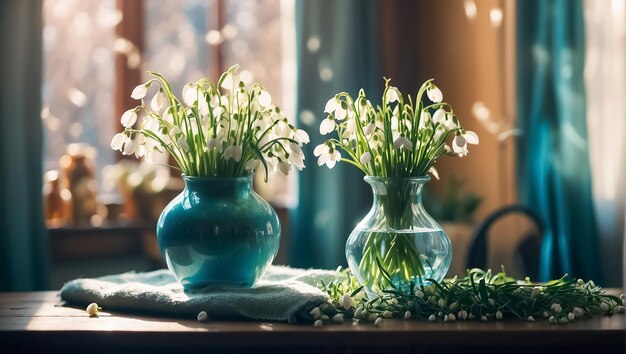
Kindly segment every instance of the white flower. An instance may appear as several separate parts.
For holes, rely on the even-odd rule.
[[[416,297],[420,298],[421,300],[424,296],[424,293],[420,290],[417,288],[416,287],[415,292]]]
[[[399,100],[400,93],[398,89],[395,87],[389,86],[389,87],[386,93],[386,97],[385,98],[387,103],[391,103],[395,102]]]
[[[406,311],[404,315],[404,319],[407,320],[409,320],[410,319],[412,315],[410,311]]]
[[[375,124],[373,123],[369,123],[363,128],[363,132],[366,137],[370,136],[374,131],[375,128]]]
[[[483,315],[484,316],[481,316],[480,320],[484,322],[488,321],[488,318],[487,317]]]
[[[149,84],[143,84],[136,86],[133,90],[131,94],[131,98],[138,100],[143,99],[146,95],[148,90]]]
[[[314,327],[319,328],[323,326],[323,322],[322,321],[318,319],[318,321],[317,319],[314,323]]]
[[[345,310],[349,310],[352,306],[353,301],[350,295],[348,294],[344,294],[340,299],[340,303]]]
[[[263,107],[268,107],[270,106],[272,102],[271,96],[268,91],[262,90],[257,98],[259,105],[261,105]]]
[[[448,322],[449,320],[449,316],[446,314],[444,317],[444,322]]]
[[[496,318],[497,320],[501,320],[503,319],[503,315],[501,311],[497,311],[496,314]]]
[[[286,176],[289,174],[291,167],[291,165],[286,161],[280,161],[278,164],[278,168],[281,173]],[[237,159],[236,161],[238,161]]]
[[[114,150],[121,151],[122,147],[126,140],[126,135],[123,133],[118,133],[113,136],[110,147]]]
[[[355,319],[356,318],[360,317],[364,309],[362,306],[360,306],[355,310],[354,315]]]
[[[445,110],[441,109],[437,109],[433,115],[432,120],[433,122],[438,124],[442,124],[445,122],[446,118],[446,114]]]
[[[336,126],[335,121],[332,115],[330,115],[320,123],[320,133],[321,135],[325,135],[334,131],[335,127]]]
[[[550,308],[550,309],[556,313],[560,313],[562,311],[562,307],[557,303],[553,303]]]
[[[479,139],[476,133],[472,131],[466,131],[465,133],[455,136],[452,143],[452,149],[454,153],[461,157],[468,155],[468,149],[466,145],[471,144],[475,145],[479,143]]]
[[[365,152],[359,159],[361,164],[364,165],[368,165],[371,160],[371,153],[369,152]]]
[[[180,149],[181,150],[186,153],[190,152],[190,148],[184,136],[181,136],[177,141],[177,143]]]
[[[232,159],[236,161],[234,162],[239,162],[242,156],[242,149],[240,146],[232,145],[227,147],[224,151],[223,155],[225,160],[229,160]]]
[[[393,317],[393,313],[390,311],[384,311],[382,314],[384,318],[389,318]]]
[[[319,144],[314,150],[314,156],[318,157],[318,166],[325,164],[330,170],[335,166],[336,162],[340,160],[341,156],[340,152],[333,148],[331,148],[324,144]]]
[[[321,312],[319,307],[315,307],[308,313],[315,319],[319,319],[321,316]]]
[[[131,109],[124,112],[120,120],[122,125],[127,128],[132,127],[136,122],[138,117],[136,112],[135,109]]]
[[[339,99],[335,97],[334,97],[329,100],[326,103],[324,112],[329,114],[335,112],[335,110],[339,107],[341,107],[341,104]]]
[[[232,74],[231,73],[227,73],[225,76],[223,82],[222,80],[221,88],[228,90],[232,90],[233,88],[234,79]]]
[[[256,159],[253,158],[246,162],[245,166],[245,170],[249,172],[251,172],[255,170],[259,165],[260,164],[260,160]]]
[[[130,155],[134,154],[138,146],[136,140],[129,138],[131,137],[126,137],[122,153],[124,155]]]
[[[311,141],[307,132],[301,129],[297,129],[294,135],[294,140],[296,140],[300,145],[309,143]]]
[[[344,321],[344,314],[340,313],[337,314],[332,317],[333,321],[333,322],[338,323],[343,323]]]
[[[528,316],[527,321],[532,322],[536,321],[535,320],[533,316]]]
[[[452,322],[456,321],[456,316],[452,313],[451,313],[447,315],[450,322]]]
[[[431,174],[435,177],[435,179],[439,180],[440,178],[438,172],[434,166],[431,166],[428,171]]]
[[[197,321],[200,322],[206,322],[208,319],[208,315],[206,311],[202,311],[198,313],[197,317]]]
[[[440,298],[437,303],[438,306],[442,308],[445,306],[446,306],[446,300],[442,298]]]
[[[207,149],[210,151],[219,147],[219,142],[217,138],[215,137],[209,137],[211,138],[207,139]]]
[[[466,320],[468,318],[468,314],[466,310],[462,310],[458,312],[458,317],[463,320]]]
[[[164,107],[165,101],[164,94],[160,91],[158,91],[152,99],[151,102],[151,109],[156,112],[161,112]]]
[[[433,314],[432,314],[428,317],[428,321],[431,322],[435,322],[436,320],[436,316]]]
[[[443,99],[443,95],[440,89],[433,84],[432,84],[430,88],[427,89],[427,95],[430,100],[435,103],[440,103]]]
[[[552,323],[557,323],[558,321],[555,316],[550,316],[549,318],[549,322]]]
[[[401,135],[393,141],[393,149],[396,149],[403,148],[407,150],[412,150],[413,146],[413,145],[410,140],[405,137]]]
[[[584,315],[584,311],[580,308],[579,307],[575,307],[573,308],[573,312],[575,316],[576,317],[580,317]]]
[[[567,317],[569,321],[573,321],[575,318],[575,316],[573,312],[569,312]]]
[[[374,322],[374,326],[378,327],[382,324],[383,320],[381,317],[378,317]]]
[[[559,319],[559,323],[564,324],[569,323],[569,319],[566,317],[562,317]]]
[[[199,100],[199,92],[198,88],[195,84],[189,83],[183,87],[183,90],[182,95],[183,101],[187,106],[191,106],[193,105],[195,101]]]
[[[90,317],[95,317],[98,315],[99,309],[100,309],[96,303],[92,303],[87,306],[86,311]]]

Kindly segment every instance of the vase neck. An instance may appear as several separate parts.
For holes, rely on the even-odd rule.
[[[402,178],[384,177],[378,177],[366,176],[364,179],[372,188],[374,199],[374,203],[379,203],[390,198],[401,200],[416,204],[421,204],[422,200],[422,192],[425,185],[430,181],[430,177],[426,176],[422,177],[406,177]]]
[[[185,192],[190,193],[204,195],[217,198],[234,197],[244,196],[250,194],[253,189],[252,186],[253,176],[237,177],[199,177],[183,176],[185,184]]]

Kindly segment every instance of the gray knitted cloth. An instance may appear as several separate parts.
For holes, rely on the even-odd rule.
[[[69,303],[85,305],[94,302],[105,310],[112,310],[140,312],[156,315],[178,316],[195,318],[200,311],[206,311],[211,319],[247,320],[260,320],[295,323],[299,321],[310,320],[309,311],[327,300],[327,296],[315,286],[322,280],[328,282],[336,276],[333,271],[312,269],[308,270],[277,266],[271,266],[261,280],[252,288],[213,286],[191,292],[185,291],[169,270],[160,270],[144,273],[131,272],[91,279],[76,279],[65,284],[61,290],[61,298]]]

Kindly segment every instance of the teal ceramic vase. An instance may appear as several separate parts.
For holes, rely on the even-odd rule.
[[[192,177],[184,176],[185,189],[165,207],[157,223],[157,238],[161,253],[168,267],[174,274],[185,289],[196,289],[216,284],[252,287],[262,276],[275,257],[279,248],[280,228],[279,220],[273,208],[252,189],[252,176],[233,178],[205,177]]]

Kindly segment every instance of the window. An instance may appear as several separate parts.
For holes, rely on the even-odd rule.
[[[293,2],[284,0],[241,1],[227,0],[163,0],[144,0],[140,13],[143,21],[142,45],[136,46],[131,39],[116,35],[116,27],[124,21],[134,21],[133,17],[125,18],[124,8],[117,8],[123,2],[112,0],[89,1],[67,0],[44,0],[44,42],[45,50],[42,118],[45,126],[46,137],[45,170],[58,169],[58,162],[69,143],[84,143],[93,147],[96,153],[95,164],[101,192],[104,185],[100,172],[104,166],[114,163],[117,158],[109,146],[111,137],[119,127],[119,107],[128,104],[120,98],[129,96],[130,92],[115,93],[118,87],[132,87],[139,83],[114,66],[116,54],[121,54],[126,59],[117,62],[127,66],[127,70],[152,70],[162,73],[172,82],[175,92],[180,93],[184,84],[205,77],[216,79],[217,75],[234,63],[240,63],[241,80],[258,81],[265,85],[285,111],[293,112],[293,87],[286,87],[295,84],[295,44],[293,38]],[[279,190],[270,186],[264,188],[266,194],[282,195],[280,204],[291,204],[284,196],[289,194],[284,186]],[[276,181],[277,186],[288,185],[283,181]],[[146,79],[144,74],[136,80]]]

